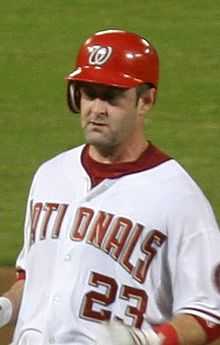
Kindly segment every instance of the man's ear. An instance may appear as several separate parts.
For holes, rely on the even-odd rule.
[[[144,91],[140,96],[138,100],[137,106],[140,113],[140,114],[144,114],[150,110],[155,102],[156,98],[156,92],[157,92],[156,88],[151,88],[149,89]]]

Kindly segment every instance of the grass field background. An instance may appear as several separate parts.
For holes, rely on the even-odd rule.
[[[62,151],[83,142],[78,117],[69,113],[65,103],[65,83],[64,78],[71,70],[79,45],[94,31],[109,28],[121,28],[139,33],[150,39],[158,49],[161,61],[161,80],[157,102],[146,127],[146,136],[150,137],[154,143],[160,146],[181,162],[199,183],[211,201],[218,219],[220,218],[220,150],[219,146],[220,138],[220,46],[219,42],[220,26],[220,1],[188,0],[181,1],[175,0],[130,0],[122,1],[78,0],[50,1],[14,0],[6,1],[0,0],[0,136],[1,140],[0,161],[0,265],[13,265],[22,243],[25,204],[28,191],[34,171],[44,161]]]

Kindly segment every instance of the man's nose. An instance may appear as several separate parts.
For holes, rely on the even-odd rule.
[[[97,115],[98,114],[106,114],[107,112],[107,103],[104,99],[103,101],[102,99],[97,97],[97,98],[94,99],[92,103],[91,110],[92,108],[92,113]]]

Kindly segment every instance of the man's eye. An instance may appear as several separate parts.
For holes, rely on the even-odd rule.
[[[105,100],[112,104],[118,102],[123,96],[123,92],[120,91],[120,92],[117,90],[111,90],[111,91],[105,94],[104,96]]]
[[[95,99],[97,97],[96,92],[95,92],[91,89],[86,89],[84,90],[83,90],[85,95],[86,95],[87,98],[91,99]]]
[[[116,104],[120,98],[120,96],[118,95],[110,95],[112,94],[108,95],[105,97],[105,100],[111,104]]]
[[[94,100],[94,99],[98,98],[104,101],[108,102],[113,105],[117,103],[123,96],[124,92],[120,90],[115,89],[101,90],[97,90],[90,87],[86,88],[85,86],[82,90],[86,98],[90,100]]]

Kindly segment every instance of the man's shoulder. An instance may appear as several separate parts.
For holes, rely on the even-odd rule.
[[[42,174],[53,173],[61,171],[67,171],[72,167],[76,167],[77,165],[81,165],[81,154],[83,149],[85,145],[82,145],[78,146],[62,152],[58,154],[50,159],[42,163],[39,167],[36,173],[37,175]]]
[[[171,159],[158,167],[158,169],[155,169],[154,174],[158,180],[159,182],[160,180],[162,185],[167,186],[173,190],[176,191],[180,189],[187,190],[193,190],[198,187],[198,186],[194,179],[185,168],[183,165],[176,160],[175,159]]]
[[[165,199],[168,201],[169,196],[172,204],[180,202],[186,202],[186,200],[201,200],[205,201],[206,197],[198,182],[196,180],[179,161],[172,159],[162,164],[156,169],[152,173],[153,186],[157,185],[158,194],[163,194]]]

